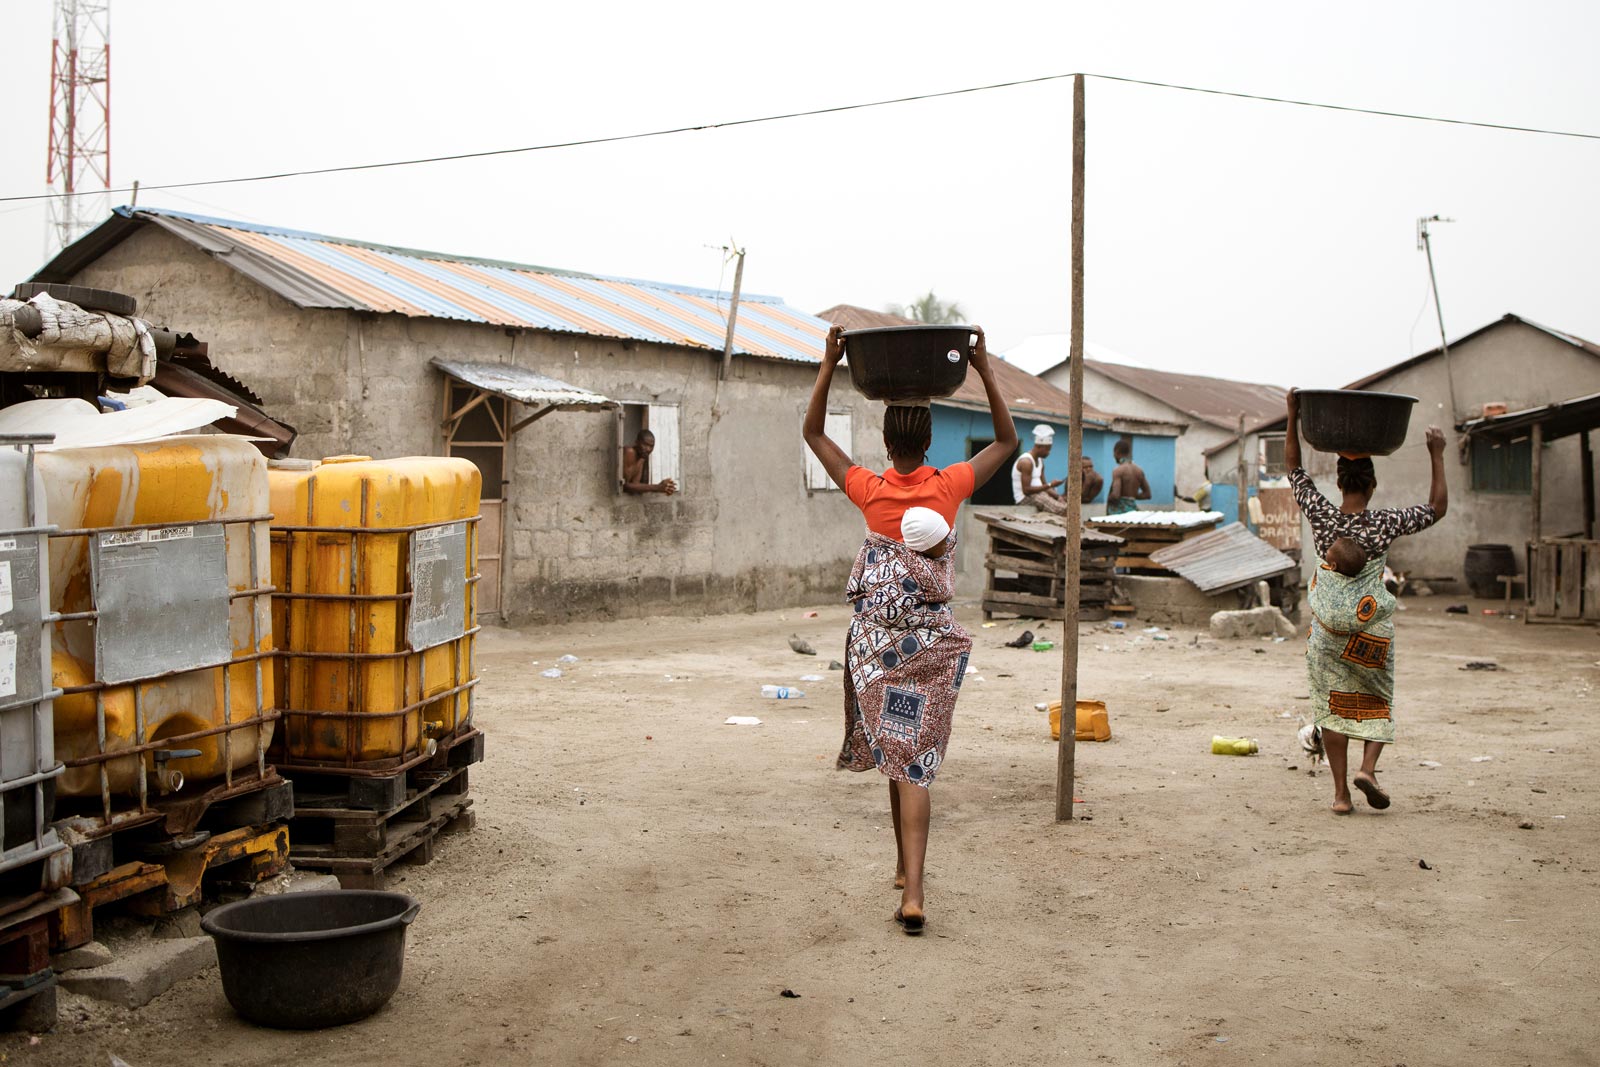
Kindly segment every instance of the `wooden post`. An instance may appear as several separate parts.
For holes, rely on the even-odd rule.
[[[1245,443],[1245,415],[1241,413],[1238,419],[1237,439],[1238,443],[1237,483],[1238,499],[1238,511],[1237,520],[1248,528],[1248,468]]]
[[[1531,429],[1531,541],[1538,543],[1541,538],[1542,469],[1543,433],[1542,423],[1534,423]]]
[[[1071,201],[1070,393],[1069,462],[1066,526],[1066,585],[1063,609],[1061,710],[1056,807],[1056,821],[1070,821],[1073,817],[1075,770],[1076,707],[1078,686],[1078,635],[1082,518],[1082,453],[1084,269],[1085,112],[1084,75],[1074,75]]]
[[[726,379],[730,370],[742,281],[742,275],[745,259],[744,249],[735,249],[734,254],[737,258],[736,270],[730,306],[724,350],[718,379]]]
[[[1581,479],[1583,515],[1583,535],[1585,540],[1594,540],[1595,526],[1595,504],[1594,455],[1592,449],[1590,431],[1585,431],[1580,434]]]

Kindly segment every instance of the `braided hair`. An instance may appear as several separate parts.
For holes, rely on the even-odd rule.
[[[924,457],[931,442],[931,407],[923,405],[891,405],[885,410],[883,434],[884,443],[890,459]]]
[[[1341,456],[1337,462],[1336,473],[1337,486],[1340,490],[1357,492],[1369,497],[1374,492],[1377,482],[1374,464],[1369,457],[1349,458]]]

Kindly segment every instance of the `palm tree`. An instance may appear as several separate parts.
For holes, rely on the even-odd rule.
[[[920,323],[935,324],[952,324],[962,322],[966,317],[966,313],[956,301],[944,302],[930,289],[925,295],[917,298],[907,305],[892,304],[886,309],[889,313],[912,319]]]

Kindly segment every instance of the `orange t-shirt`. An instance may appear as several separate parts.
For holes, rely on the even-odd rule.
[[[909,474],[901,474],[892,467],[881,476],[855,464],[847,470],[845,485],[847,496],[862,511],[870,530],[897,541],[903,541],[900,526],[905,511],[912,507],[925,507],[937,511],[953,528],[960,503],[970,497],[975,489],[975,474],[969,462],[959,462],[941,470],[926,465]]]

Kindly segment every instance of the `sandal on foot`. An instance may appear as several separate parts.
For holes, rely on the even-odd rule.
[[[895,922],[900,925],[908,936],[919,936],[925,928],[925,917],[921,915],[905,915],[902,910],[897,909],[893,917]]]
[[[1388,808],[1391,803],[1389,796],[1379,787],[1375,779],[1358,775],[1353,778],[1353,785],[1362,792],[1370,806],[1378,811]]]

